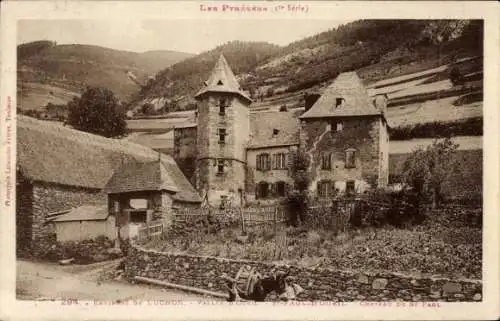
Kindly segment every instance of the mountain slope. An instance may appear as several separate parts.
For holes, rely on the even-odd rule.
[[[153,51],[142,53],[130,52],[89,45],[58,45],[54,42],[48,41],[38,41],[18,46],[18,74],[19,108],[24,109],[35,109],[43,107],[47,101],[58,104],[69,99],[65,99],[78,94],[86,85],[99,86],[104,86],[112,90],[119,99],[128,100],[131,93],[137,92],[139,85],[129,78],[129,73],[133,73],[139,84],[143,84],[158,71],[182,60],[191,57],[193,54],[171,51]]]
[[[210,72],[221,53],[223,53],[235,74],[243,74],[252,70],[257,67],[259,63],[275,54],[281,48],[273,44],[261,42],[250,42],[232,41],[216,48],[180,62],[159,72],[154,79],[150,80],[134,98],[131,105],[136,105],[152,99],[165,97],[173,100],[186,95],[191,96],[199,89],[201,84],[208,78]]]
[[[134,99],[135,105],[156,100],[163,102],[185,97],[189,100],[202,85],[219,54],[223,52],[238,78],[242,87],[251,93],[255,101],[253,108],[265,106],[286,104],[292,107],[297,107],[303,104],[302,97],[305,90],[319,90],[328,84],[341,72],[356,70],[361,78],[368,84],[383,79],[390,78],[438,67],[462,57],[482,56],[482,21],[446,20],[441,21],[421,20],[362,20],[349,23],[293,43],[285,47],[269,47],[257,58],[253,50],[246,54],[240,50],[251,50],[238,42],[217,48],[211,51],[176,64],[162,71],[143,88]],[[194,108],[192,103],[181,106],[171,106],[180,109]]]

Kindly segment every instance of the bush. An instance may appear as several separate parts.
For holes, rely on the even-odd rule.
[[[391,191],[378,190],[366,194],[364,198],[358,203],[351,219],[351,224],[356,227],[378,227],[389,224],[401,228],[421,224],[425,219],[425,215],[420,209],[420,200],[417,194],[411,190],[404,190],[395,192]]]

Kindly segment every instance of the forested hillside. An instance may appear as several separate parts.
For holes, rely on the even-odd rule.
[[[224,53],[230,65],[238,76],[242,87],[249,92],[257,102],[267,102],[271,104],[290,103],[295,106],[300,103],[294,98],[287,99],[300,91],[321,87],[329,83],[341,72],[356,70],[360,76],[368,84],[375,81],[433,68],[469,56],[482,56],[482,21],[446,20],[437,21],[425,20],[363,20],[349,23],[290,44],[282,48],[268,44],[232,42],[176,64],[162,71],[143,88],[134,99],[131,106],[136,106],[153,99],[164,98],[168,100],[180,97],[192,97],[206,79],[219,54]],[[177,110],[184,107],[173,106]],[[193,104],[185,107],[192,108]]]
[[[280,50],[280,46],[262,42],[252,42],[232,41],[196,56],[182,61],[158,73],[155,78],[149,81],[147,85],[143,87],[135,98],[134,103],[139,102],[146,98],[156,98],[163,97],[176,99],[174,98],[186,95],[191,95],[199,89],[201,84],[208,78],[210,72],[221,53],[223,53],[235,74],[244,74],[256,68],[259,63],[273,56]]]

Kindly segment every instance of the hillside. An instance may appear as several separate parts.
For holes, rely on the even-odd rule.
[[[192,109],[192,105],[189,104],[193,95],[198,91],[201,85],[208,77],[210,72],[221,53],[223,52],[234,73],[238,75],[245,74],[256,68],[259,64],[275,54],[280,50],[279,46],[272,44],[261,42],[250,42],[232,41],[216,48],[180,62],[159,72],[154,79],[150,80],[134,98],[131,104],[132,107],[149,102],[166,104],[161,98],[166,98],[168,103],[175,101],[183,100],[178,106],[167,108],[170,112],[176,109]],[[181,99],[187,96],[186,99]]]
[[[192,109],[194,105],[191,98],[202,85],[214,63],[216,56],[223,52],[238,78],[243,88],[251,93],[254,99],[253,109],[286,104],[289,108],[303,106],[303,95],[305,91],[321,91],[341,72],[356,70],[361,78],[369,85],[381,81],[444,66],[442,70],[431,74],[434,78],[426,77],[428,87],[432,87],[434,81],[446,81],[450,71],[447,65],[465,57],[482,56],[482,22],[478,21],[380,20],[364,20],[352,22],[299,41],[292,43],[285,47],[269,47],[257,57],[253,51],[246,55],[241,53],[235,54],[239,50],[249,50],[237,42],[228,44],[176,64],[160,72],[137,96],[132,103],[136,106],[153,101],[161,104],[181,98],[188,103],[167,105],[166,111]],[[482,65],[473,67],[469,72],[482,72]]]
[[[141,53],[123,51],[89,45],[58,45],[54,42],[48,41],[39,41],[18,45],[18,107],[25,110],[42,108],[49,102],[56,104],[63,104],[79,93],[86,85],[97,86],[105,86],[112,90],[119,99],[126,101],[130,99],[130,94],[137,92],[140,84],[144,83],[157,72],[162,69],[192,56],[192,54],[172,51],[152,51]],[[134,76],[139,83],[133,82]]]

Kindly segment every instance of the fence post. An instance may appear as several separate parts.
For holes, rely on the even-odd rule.
[[[274,211],[273,226],[273,231],[274,235],[276,235],[277,227],[277,215],[278,207],[276,206]]]
[[[242,234],[244,234],[245,236],[246,232],[245,221],[243,213],[243,208],[240,207],[240,214],[241,222]]]

